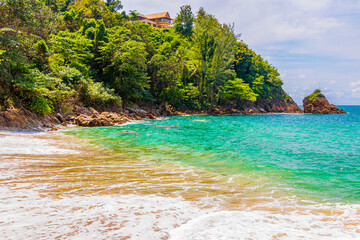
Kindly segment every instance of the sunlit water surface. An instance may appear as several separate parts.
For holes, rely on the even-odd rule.
[[[360,239],[360,233],[360,123],[360,107],[346,107],[348,115],[267,115],[245,116],[187,116],[145,121],[114,127],[68,129],[65,133],[25,134],[0,133],[0,235],[5,239],[257,239]]]

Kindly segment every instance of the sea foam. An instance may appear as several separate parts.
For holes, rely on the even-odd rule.
[[[27,134],[13,133],[11,134],[4,134],[0,135],[0,155],[4,156],[7,155],[17,155],[21,154],[32,155],[37,155],[58,154],[76,154],[80,153],[71,149],[66,149],[55,146],[56,142],[51,140],[38,138],[39,134]]]
[[[220,240],[243,239],[335,239],[359,239],[360,235],[353,226],[347,227],[346,228],[341,221],[350,216],[344,216],[340,218],[334,218],[321,214],[320,215],[292,213],[287,214],[281,213],[275,213],[264,211],[220,211],[200,216],[192,220],[170,232],[171,240],[194,239]]]

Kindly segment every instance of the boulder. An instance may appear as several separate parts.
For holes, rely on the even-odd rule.
[[[63,114],[57,113],[55,116],[60,122],[61,123],[65,121],[64,117],[61,115]]]
[[[321,114],[346,114],[345,110],[340,109],[334,105],[329,103],[325,96],[322,94],[320,90],[316,90],[311,94],[304,98],[303,103],[304,109],[304,113]]]

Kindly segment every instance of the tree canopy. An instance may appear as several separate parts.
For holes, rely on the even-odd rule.
[[[174,21],[174,25],[166,29],[158,29],[138,21],[133,21],[138,14],[134,10],[128,15],[124,12],[120,12],[123,6],[119,0],[3,0],[0,4],[0,74],[0,106],[4,108],[22,106],[41,114],[45,114],[63,108],[70,101],[75,100],[88,107],[100,107],[128,105],[142,101],[165,103],[178,107],[199,109],[220,106],[242,107],[251,102],[261,102],[277,98],[284,99],[285,94],[281,87],[282,82],[276,69],[242,42],[234,32],[234,26],[220,23],[217,19],[202,8],[194,15],[189,5],[182,6]]]

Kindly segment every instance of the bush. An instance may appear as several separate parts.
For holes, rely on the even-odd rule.
[[[53,112],[53,106],[50,100],[46,99],[42,96],[41,95],[39,96],[35,96],[31,98],[29,105],[29,109],[33,112],[40,115],[44,115]]]
[[[114,90],[106,88],[103,84],[99,82],[95,83],[90,79],[88,83],[84,86],[83,87],[81,93],[81,99],[84,103],[85,105],[95,107],[104,107],[108,106],[121,105],[121,97],[118,96],[114,94]]]
[[[307,98],[307,99],[313,102],[316,100],[317,96],[321,94],[321,90],[320,89],[316,89],[313,93],[305,97]]]

